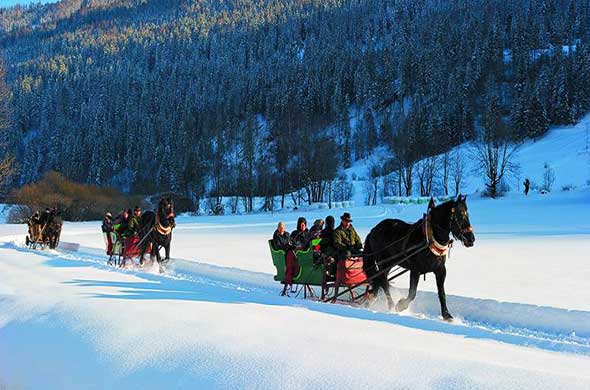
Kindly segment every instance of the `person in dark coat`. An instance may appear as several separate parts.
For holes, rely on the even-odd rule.
[[[109,212],[107,212],[103,220],[101,228],[103,233],[109,233],[113,231],[113,225],[112,214]]]
[[[309,231],[311,240],[315,239],[320,238],[322,231],[324,223],[325,222],[321,219],[316,219],[312,227]]]
[[[523,183],[524,185],[524,192],[525,196],[528,196],[529,191],[530,187],[530,181],[527,177]]]
[[[113,241],[112,240],[111,233],[114,231],[112,215],[109,211],[105,215],[101,228],[103,234],[103,238],[105,243],[106,251],[109,256],[112,252]]]
[[[362,248],[362,242],[359,236],[351,224],[352,220],[350,214],[345,212],[341,217],[341,224],[334,232],[334,246],[338,252],[338,261],[349,258],[357,254],[359,254]]]
[[[39,218],[39,224],[43,226],[46,224],[49,219],[51,213],[51,209],[50,208],[46,208]]]
[[[285,272],[284,287],[281,295],[286,295],[288,290],[293,282],[293,277],[297,274],[299,267],[294,251],[295,246],[292,244],[289,233],[285,229],[285,223],[280,221],[273,235],[273,245],[276,250],[285,250]]]
[[[320,248],[322,253],[329,257],[336,257],[336,250],[334,246],[334,231],[335,221],[334,217],[330,215],[330,216],[326,217],[325,226],[321,233],[320,237],[322,240],[320,243]]]
[[[311,240],[309,232],[307,228],[307,220],[303,217],[299,217],[297,223],[297,229],[292,232],[290,236],[292,244],[294,245],[296,250],[307,249]]]
[[[126,234],[128,229],[130,210],[122,210],[115,220],[114,226],[114,230],[122,237],[126,237]]]
[[[290,237],[289,233],[285,230],[285,223],[281,221],[278,225],[273,235],[273,245],[275,249],[280,250],[287,250],[291,248]]]
[[[325,226],[321,233],[320,249],[325,258],[326,270],[328,276],[332,278],[336,276],[336,265],[337,251],[334,245],[334,234],[335,220],[333,216],[330,215],[325,218]]]
[[[132,217],[130,217],[129,222],[127,229],[127,237],[137,237],[139,234],[139,227],[141,215],[142,213],[141,209],[137,206],[135,206]]]

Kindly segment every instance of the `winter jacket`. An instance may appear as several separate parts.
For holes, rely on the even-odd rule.
[[[318,238],[320,238],[322,231],[322,227],[319,225],[313,225],[309,232],[312,240]]]
[[[334,245],[334,230],[329,228],[325,228],[321,233],[320,238],[321,236],[320,248],[321,252],[325,255],[329,257],[337,257],[337,251]]]
[[[341,224],[334,232],[334,246],[338,251],[339,259],[343,259],[351,257],[352,255],[360,253],[362,246],[362,242],[359,236],[351,224],[348,229],[344,229]]]
[[[306,228],[304,231],[296,230],[292,232],[290,236],[292,244],[297,248],[306,250],[309,246],[311,239],[310,234],[308,229]]]
[[[281,235],[277,229],[274,233],[273,236],[273,245],[276,250],[287,250],[291,247],[290,240],[290,236],[288,232],[284,231],[285,232]]]
[[[113,223],[111,219],[107,218],[106,217],[103,221],[102,226],[102,232],[105,233],[109,233],[113,231]]]
[[[129,223],[127,228],[127,232],[126,237],[138,236],[139,230],[140,219],[141,218],[134,215],[129,219]]]
[[[115,217],[113,224],[113,231],[117,233],[123,237],[127,236],[126,235],[129,221],[129,218],[125,219],[122,214],[120,214]]]

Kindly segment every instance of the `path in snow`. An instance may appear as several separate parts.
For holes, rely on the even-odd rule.
[[[385,302],[377,302],[371,310],[309,301],[295,298],[279,297],[280,285],[267,274],[215,266],[182,259],[173,259],[166,274],[161,275],[137,271],[124,270],[106,265],[104,255],[91,248],[81,248],[79,253],[56,251],[41,252],[53,266],[64,266],[89,265],[101,269],[127,273],[136,273],[150,282],[144,283],[112,282],[85,280],[76,280],[72,282],[81,286],[115,287],[121,289],[125,299],[143,300],[174,299],[192,299],[205,300],[305,307],[310,310],[346,317],[385,322],[406,327],[479,339],[488,339],[520,346],[526,346],[555,351],[590,355],[590,311],[572,310],[449,295],[448,304],[457,316],[452,324],[439,320],[440,309],[437,294],[430,292],[419,292],[409,311],[401,314],[387,312]],[[25,252],[34,252],[15,243],[5,243],[0,247]],[[407,294],[407,289],[392,289],[395,300]],[[116,298],[118,295],[100,294],[95,298]],[[208,291],[206,295],[202,293],[205,285]]]

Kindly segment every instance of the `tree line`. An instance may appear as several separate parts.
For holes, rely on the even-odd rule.
[[[11,118],[4,141],[19,166],[9,185],[15,187],[40,180],[47,171],[57,171],[73,181],[117,188],[129,193],[152,193],[171,190],[195,200],[239,195],[251,211],[254,197],[278,195],[308,202],[330,199],[342,177],[340,170],[371,154],[376,146],[389,148],[394,156],[381,173],[395,175],[399,192],[432,192],[428,171],[432,170],[428,163],[416,163],[466,141],[484,137],[490,125],[497,139],[515,141],[540,137],[551,124],[572,123],[590,109],[590,0],[494,0],[490,1],[378,0],[244,0],[206,1],[63,0],[55,4],[0,9],[0,51],[6,62],[6,78],[10,91]],[[498,119],[493,125],[486,121],[491,110]]]

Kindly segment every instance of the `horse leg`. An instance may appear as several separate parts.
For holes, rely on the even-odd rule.
[[[147,248],[145,243],[144,242],[141,246],[140,250],[139,259],[139,266],[142,267],[144,266],[144,256]]]
[[[379,289],[380,286],[377,280],[374,280],[369,283],[369,287],[366,294],[367,299],[366,304],[367,302],[367,306],[370,306],[375,299],[376,299]]]
[[[389,274],[385,273],[379,278],[380,280],[381,286],[386,296],[388,306],[388,310],[391,311],[394,307],[394,303],[389,290],[390,285],[388,279],[388,275]]]
[[[164,269],[162,264],[162,260],[161,258],[159,245],[155,242],[153,243],[153,247],[155,251],[157,262],[158,262],[159,270],[160,273],[164,273]]]
[[[441,307],[441,312],[443,319],[448,320],[452,320],[453,318],[449,312],[446,303],[446,296],[444,288],[444,284],[446,277],[446,268],[447,267],[443,266],[435,271],[434,271],[436,278],[437,287],[439,299]]]
[[[164,245],[165,251],[165,262],[168,262],[170,259],[170,244],[169,242]]]
[[[417,288],[420,275],[419,271],[411,270],[410,275],[410,286],[407,298],[400,299],[396,305],[396,311],[400,312],[407,309],[410,303],[416,298]]]

